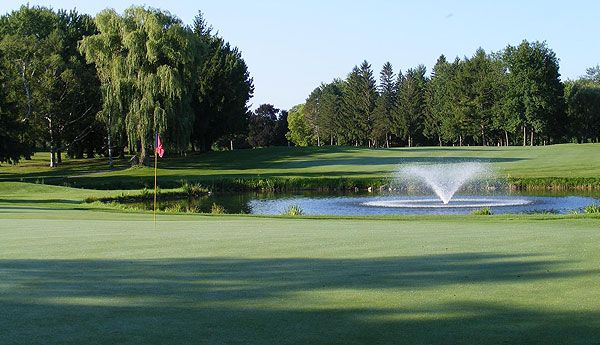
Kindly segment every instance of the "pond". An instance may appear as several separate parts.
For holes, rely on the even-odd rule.
[[[414,215],[435,214],[439,215],[458,214],[468,214],[483,208],[489,208],[493,214],[555,213],[564,214],[574,211],[580,211],[588,205],[600,203],[600,193],[596,192],[542,193],[513,193],[501,195],[480,193],[476,195],[457,194],[445,205],[436,195],[415,195],[386,192],[371,193],[363,192],[336,192],[260,193],[214,194],[191,199],[159,201],[159,209],[176,209],[210,213],[213,204],[221,206],[229,213],[239,213],[272,215],[283,214],[291,205],[298,205],[306,215]],[[137,205],[152,210],[152,202]]]

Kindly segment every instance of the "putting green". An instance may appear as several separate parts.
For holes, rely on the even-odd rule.
[[[20,210],[2,209],[0,228],[0,328],[4,344],[154,343],[267,344],[387,344],[391,343],[424,344],[470,343],[489,344],[596,343],[600,336],[600,218],[580,217],[532,216],[520,217],[441,217],[387,220],[375,219],[294,219],[235,216],[161,215],[155,229],[148,214],[120,214],[96,211],[40,210],[29,207]]]

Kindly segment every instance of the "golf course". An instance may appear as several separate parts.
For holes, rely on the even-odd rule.
[[[105,159],[67,160],[57,168],[46,168],[48,154],[37,153],[32,160],[0,167],[0,335],[2,344],[138,344],[143,343],[206,344],[436,344],[459,343],[500,344],[596,344],[600,336],[600,215],[594,213],[427,216],[272,216],[158,211],[156,224],[151,211],[125,209],[85,199],[139,194],[141,188],[152,186],[153,168],[128,167],[127,160],[117,161],[114,170],[108,171]],[[585,180],[585,188],[593,190],[600,173],[598,144],[539,147],[484,147],[371,149],[348,147],[318,148],[276,148],[209,153],[159,160],[158,183],[176,191],[183,180],[210,186],[213,180],[240,184],[245,180],[267,179],[298,181],[287,186],[301,186],[305,180],[348,179],[343,183],[386,181],[400,165],[416,161],[484,161],[493,165],[496,175],[576,184]]]
[[[593,44],[600,2],[581,3],[460,1],[431,3],[419,1],[130,1],[0,0],[0,345],[391,345],[600,345],[600,46]]]

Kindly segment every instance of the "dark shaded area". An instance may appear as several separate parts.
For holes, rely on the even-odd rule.
[[[46,204],[51,203],[70,204],[74,205],[75,204],[81,204],[81,201],[72,200],[66,199],[10,199],[0,198],[0,203],[19,204]]]
[[[199,168],[203,169],[228,170],[232,169],[237,170],[264,169],[278,169],[285,170],[289,169],[308,168],[325,166],[344,165],[370,166],[412,164],[416,163],[429,164],[449,164],[461,162],[470,162],[491,163],[514,162],[524,160],[520,158],[471,157],[462,157],[458,156],[448,157],[432,157],[428,156],[408,157],[403,157],[399,155],[398,157],[358,157],[354,155],[337,156],[331,159],[311,157],[310,155],[306,157],[302,156],[303,159],[292,159],[293,156],[287,157],[282,157],[278,156],[276,160],[245,160],[241,163],[235,160],[229,160],[216,162],[206,161],[201,161],[193,163],[177,160],[169,162],[168,169],[182,169]],[[287,173],[281,173],[282,177]]]
[[[354,307],[346,309],[328,308],[325,302],[322,308],[289,308],[285,300],[301,292],[334,289],[377,289],[416,290],[455,284],[480,284],[483,290],[488,283],[522,282],[594,275],[600,277],[600,270],[561,270],[559,266],[573,262],[549,260],[525,254],[513,255],[468,253],[458,254],[360,259],[240,259],[216,258],[141,260],[0,260],[0,333],[5,344],[129,343],[226,344],[378,344],[529,343],[533,344],[564,343],[593,343],[600,338],[600,312],[548,312],[501,304],[460,301],[439,305],[431,304],[418,309],[408,309],[399,304],[388,308]],[[256,304],[267,298],[285,301],[277,307],[263,308]],[[106,305],[98,305],[98,301],[86,304],[89,298],[100,298]],[[544,298],[532,294],[531,299]]]

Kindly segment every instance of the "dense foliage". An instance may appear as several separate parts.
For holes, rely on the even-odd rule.
[[[564,142],[597,142],[600,138],[600,67],[591,67],[580,80],[561,82],[557,57],[543,42],[525,42],[492,55],[479,48],[472,57],[448,61],[442,54],[429,75],[423,65],[395,72],[390,62],[386,63],[377,77],[367,60],[353,68],[344,80],[335,79],[314,89],[303,104],[286,111],[264,103],[251,112],[247,105],[254,92],[253,81],[240,51],[216,34],[200,12],[190,26],[168,12],[152,8],[132,6],[120,14],[108,8],[93,17],[73,11],[55,10],[43,7],[23,7],[0,18],[0,162],[15,162],[37,150],[50,150],[50,167],[61,163],[63,153],[78,158],[106,155],[112,167],[113,157],[136,154],[139,162],[147,162],[153,149],[155,132],[160,133],[170,155],[188,152],[284,145],[349,145],[375,147],[434,145],[534,145]]]
[[[509,46],[499,53],[488,54],[480,47],[472,57],[448,62],[445,56],[440,56],[429,77],[423,64],[409,69],[403,74],[400,70],[396,76],[389,61],[381,69],[378,88],[376,87],[370,65],[365,61],[350,72],[345,80],[336,79],[328,84],[322,84],[311,93],[303,106],[297,106],[290,120],[288,138],[298,145],[348,144],[381,147],[396,145],[534,145],[564,142],[597,142],[600,135],[600,67],[590,68],[583,79],[562,83],[560,79],[558,59],[545,43],[524,41],[516,47]]]
[[[54,11],[48,8],[24,6],[17,10],[0,17],[0,78],[3,87],[0,96],[0,161],[14,162],[34,149],[50,149],[52,167],[61,162],[62,151],[74,156],[106,154],[111,165],[114,153],[123,155],[125,151],[138,154],[141,162],[146,161],[153,146],[154,134],[159,131],[171,155],[192,150],[209,150],[212,144],[222,138],[231,140],[247,133],[247,104],[253,93],[253,83],[240,52],[214,33],[199,13],[192,26],[184,25],[179,18],[161,10],[134,6],[119,14],[109,9],[100,12],[95,18],[72,11]]]
[[[11,138],[12,143],[2,147],[1,151],[10,151],[11,160],[16,160],[34,146],[49,149],[51,153],[50,165],[54,166],[61,161],[61,153],[66,151],[75,156],[82,156],[85,149],[92,156],[101,146],[97,139],[102,137],[94,117],[100,108],[98,93],[98,80],[93,66],[87,65],[82,56],[77,53],[77,44],[82,37],[95,33],[96,28],[91,17],[72,11],[54,11],[44,8],[23,6],[20,10],[0,17],[0,68],[2,76],[3,95],[0,101],[0,109],[10,113],[8,122],[3,121],[2,126],[7,126],[22,133]],[[18,126],[10,125],[14,120],[18,122]],[[95,131],[99,136],[89,135]]]

